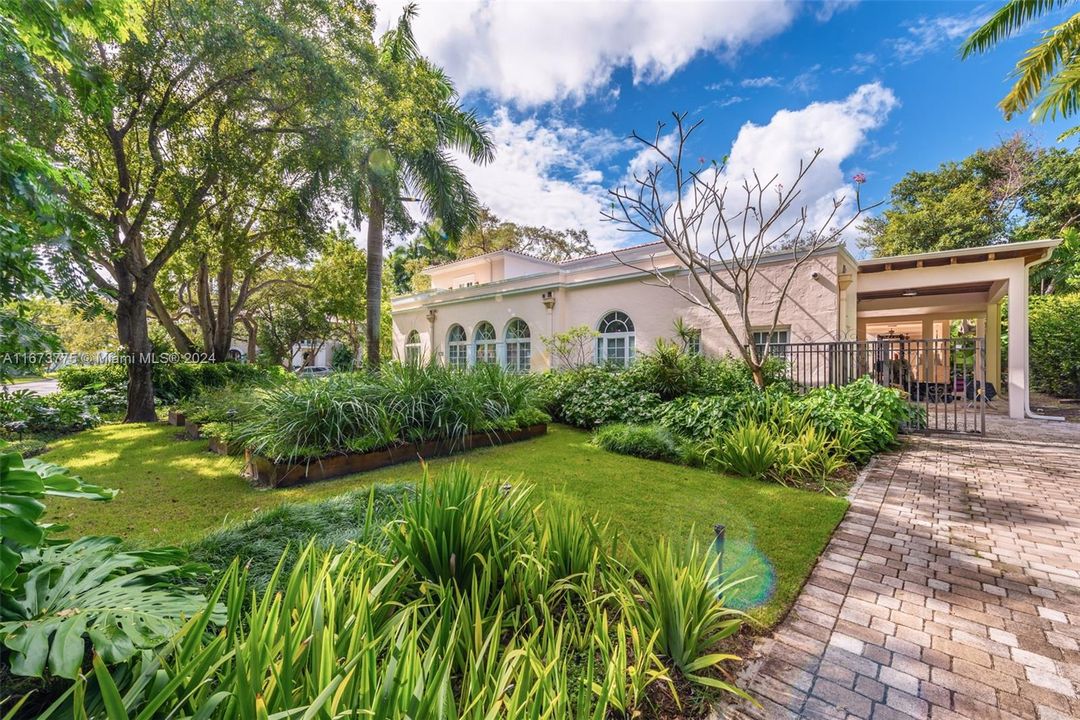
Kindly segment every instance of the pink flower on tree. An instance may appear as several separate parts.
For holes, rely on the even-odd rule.
[[[859,172],[853,176],[852,180],[857,184],[862,184],[866,182],[866,177],[865,173]]]

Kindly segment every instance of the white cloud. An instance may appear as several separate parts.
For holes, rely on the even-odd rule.
[[[743,79],[740,83],[743,88],[753,88],[774,87],[780,84],[780,81],[776,78],[772,76],[765,76],[761,77],[749,78]]]
[[[532,117],[515,121],[509,109],[499,108],[488,124],[497,146],[496,160],[488,166],[474,166],[462,157],[461,164],[477,193],[497,216],[520,223],[586,229],[598,249],[606,250],[644,239],[619,232],[616,227],[601,220],[601,211],[609,205],[607,190],[615,183],[605,182],[603,169],[628,152],[633,152],[618,183],[632,186],[633,175],[643,176],[659,159],[655,152],[606,131],[594,131],[558,122],[544,124]],[[847,201],[836,222],[847,220],[853,211],[854,188],[842,168],[862,146],[877,149],[868,138],[872,131],[882,126],[898,102],[892,91],[878,83],[864,84],[842,100],[812,103],[800,109],[778,111],[767,124],[744,123],[731,147],[724,177],[735,199],[743,179],[756,171],[766,178],[778,175],[777,182],[792,183],[801,160],[808,160],[816,147],[824,150],[800,186],[802,193],[796,207],[807,206],[811,221],[808,227],[816,227],[826,220],[833,198],[846,197]],[[674,138],[668,126],[659,143],[666,153],[674,150]],[[689,149],[691,163],[708,163]],[[887,188],[877,188],[870,196],[882,196]]]
[[[610,225],[601,221],[600,212],[606,200],[603,168],[615,156],[634,147],[626,140],[606,130],[594,131],[558,122],[543,124],[533,117],[515,121],[506,108],[498,108],[488,124],[496,147],[496,159],[486,166],[475,166],[462,156],[460,163],[478,196],[499,218],[530,225],[544,225],[554,228],[585,228],[598,249],[610,249],[626,238]]]
[[[983,7],[965,15],[929,17],[922,17],[912,23],[906,25],[907,35],[888,41],[900,63],[912,62],[929,53],[948,45],[959,46],[960,42],[986,21],[989,17]]]
[[[818,4],[815,13],[815,18],[822,22],[826,22],[835,14],[855,6],[859,0],[824,0]]]
[[[659,82],[668,78],[701,52],[733,53],[788,28],[801,6],[792,0],[768,3],[746,2],[667,2],[663,1],[563,3],[544,0],[454,0],[422,3],[414,28],[421,49],[452,76],[461,92],[486,92],[497,101],[523,107],[567,99],[578,101],[608,85],[616,68],[630,66],[635,83]],[[402,0],[379,0],[379,25],[386,28],[401,11]]]
[[[845,198],[845,204],[835,218],[833,225],[840,225],[854,214],[855,189],[849,178],[845,178],[842,166],[867,141],[869,133],[883,124],[898,102],[892,91],[878,83],[862,85],[846,98],[837,101],[813,103],[799,110],[781,110],[765,125],[746,123],[740,130],[731,148],[721,181],[728,186],[729,212],[737,211],[746,195],[741,190],[744,179],[752,178],[755,172],[763,182],[783,184],[790,189],[798,173],[800,162],[808,162],[816,148],[822,148],[822,153],[799,185],[800,194],[786,222],[793,222],[799,208],[806,206],[809,219],[806,230],[821,229],[828,219],[834,199]],[[702,250],[710,247],[703,239]],[[874,196],[885,193],[882,187]]]

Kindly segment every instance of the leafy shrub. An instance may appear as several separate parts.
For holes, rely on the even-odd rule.
[[[636,388],[629,373],[613,367],[588,366],[577,370],[548,372],[541,376],[536,394],[538,401],[552,417],[574,426],[591,429],[604,424],[617,423],[649,424],[662,401],[657,393]]]
[[[659,339],[652,352],[641,353],[636,361],[626,371],[631,386],[638,390],[656,393],[665,401],[689,395],[727,395],[758,390],[748,366],[742,360],[729,355],[718,358],[689,353],[672,342]],[[767,388],[779,384],[785,378],[783,361],[779,358],[770,358],[763,367]]]
[[[841,442],[840,448],[857,462],[865,462],[872,454],[894,447],[900,426],[912,418],[912,407],[898,390],[876,384],[868,377],[863,377],[844,387],[830,387],[815,389],[799,400],[799,405],[807,411],[814,425]]]
[[[1031,296],[1029,310],[1030,362],[1033,386],[1038,390],[1058,397],[1080,398],[1080,323],[1077,319],[1080,315],[1080,293]]]
[[[198,423],[228,423],[236,419],[247,415],[258,399],[261,390],[269,389],[290,382],[295,382],[296,378],[291,374],[283,378],[265,376],[253,381],[230,382],[222,386],[205,387],[197,391],[193,396],[174,405],[179,410],[183,412],[186,418]]]
[[[652,689],[670,703],[680,674],[691,682],[678,684],[677,702],[692,702],[696,688],[705,685],[737,692],[717,679],[717,666],[737,658],[716,653],[716,643],[737,630],[743,617],[724,606],[713,562],[703,553],[677,554],[666,544],[634,553],[625,564],[600,544],[595,526],[570,509],[546,520],[528,501],[528,489],[504,490],[457,467],[437,478],[426,478],[415,494],[402,500],[403,520],[385,526],[392,548],[386,553],[353,547],[327,553],[309,545],[295,560],[285,559],[263,591],[255,591],[239,561],[233,561],[209,597],[208,609],[220,598],[226,604],[222,628],[209,610],[198,612],[160,653],[147,653],[110,672],[98,659],[91,674],[80,676],[58,706],[56,715],[101,717],[107,702],[123,704],[113,716],[212,717],[218,707],[257,708],[252,717],[524,717],[589,718],[656,716],[659,710],[649,702]]]
[[[456,446],[471,432],[518,429],[547,419],[535,406],[531,390],[533,379],[527,375],[510,373],[494,365],[483,364],[464,372],[444,367],[397,364],[384,367],[375,375],[364,373],[337,374],[326,379],[295,382],[259,391],[238,418],[232,436],[260,455],[277,461],[313,458],[344,452],[365,452],[411,442],[442,440]]]
[[[11,434],[19,434],[25,432],[55,434],[69,433],[96,426],[101,420],[97,413],[97,408],[91,404],[85,393],[74,391],[63,391],[41,396],[25,389],[12,392],[0,392],[0,428]]]
[[[596,433],[593,440],[596,445],[608,451],[644,458],[678,462],[682,457],[679,444],[671,433],[660,425],[642,425],[612,424],[600,428]]]

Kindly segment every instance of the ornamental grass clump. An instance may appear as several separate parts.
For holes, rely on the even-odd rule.
[[[601,541],[594,522],[562,507],[556,520],[530,500],[529,490],[486,480],[458,466],[436,477],[426,477],[415,493],[401,498],[400,517],[384,527],[391,544],[385,552],[355,546],[327,551],[309,544],[296,559],[284,557],[263,589],[253,589],[247,571],[234,559],[208,597],[207,609],[222,605],[224,613],[197,612],[164,647],[115,666],[98,656],[53,705],[37,713],[43,720],[62,717],[336,718],[620,718],[703,714],[718,692],[741,692],[728,682],[724,666],[737,660],[716,646],[738,629],[743,617],[725,606],[714,559],[694,546],[679,554],[666,545],[636,551],[621,561]]]
[[[459,448],[470,433],[514,430],[548,421],[548,417],[534,406],[530,390],[532,381],[528,376],[510,373],[498,367],[483,365],[466,371],[442,367],[400,364],[384,366],[378,374],[350,373],[292,383],[260,392],[237,421],[234,438],[257,454],[277,462],[313,459],[339,453],[374,451],[407,443],[437,440]]]

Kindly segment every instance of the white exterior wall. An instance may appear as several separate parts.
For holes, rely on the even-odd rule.
[[[647,284],[651,276],[634,271],[606,256],[558,265],[514,258],[514,277],[490,285],[443,292],[428,292],[393,300],[393,342],[395,358],[404,358],[404,345],[411,331],[416,330],[420,336],[422,358],[445,362],[448,331],[453,324],[462,324],[472,347],[477,325],[483,321],[491,322],[497,333],[501,361],[507,323],[517,316],[529,324],[531,335],[532,370],[545,370],[551,365],[540,338],[584,324],[594,329],[606,314],[617,309],[629,315],[635,326],[636,351],[648,351],[658,338],[673,339],[676,318],[702,331],[702,350],[710,356],[738,350],[718,319],[707,309],[697,307],[669,288]],[[793,280],[779,318],[778,329],[789,329],[792,343],[836,340],[839,321],[837,271],[840,254],[833,250],[802,266]],[[750,315],[753,328],[768,329],[783,283],[790,271],[790,262],[774,262],[761,265]],[[717,300],[737,329],[741,329],[734,298],[720,290]],[[673,280],[685,288],[690,279],[685,273],[676,273]],[[550,292],[556,303],[550,312],[544,305],[544,294]],[[429,271],[434,279],[455,274],[449,269]],[[654,250],[658,266],[666,259]],[[436,314],[433,328],[428,316],[432,309]],[[537,273],[548,267],[546,275]]]

